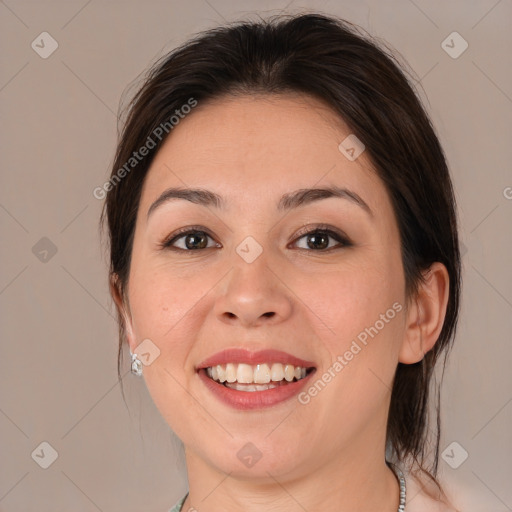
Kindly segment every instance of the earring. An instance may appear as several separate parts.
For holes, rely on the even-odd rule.
[[[133,354],[130,350],[131,358],[132,358],[131,367],[131,372],[139,377],[142,376],[142,364],[141,360],[138,359],[137,354]]]

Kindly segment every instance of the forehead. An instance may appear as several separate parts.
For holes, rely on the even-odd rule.
[[[351,133],[340,117],[322,102],[307,96],[291,95],[227,97],[200,104],[175,127],[155,157],[145,179],[140,208],[144,213],[155,199],[168,187],[200,187],[214,191],[226,198],[228,205],[237,203],[240,208],[254,208],[273,201],[290,190],[318,187],[328,184],[349,188],[380,210],[390,207],[385,189],[364,152],[354,161],[350,160],[337,148]]]

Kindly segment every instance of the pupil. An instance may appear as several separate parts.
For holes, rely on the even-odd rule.
[[[308,246],[311,248],[317,248],[324,249],[329,246],[328,245],[328,238],[327,234],[323,233],[319,234],[313,234],[308,237]],[[320,243],[320,246],[317,244]]]
[[[207,239],[204,232],[198,232],[196,233],[201,233],[200,237],[195,234],[191,234],[187,235],[186,240],[186,245],[188,249],[192,249],[205,248],[207,245]],[[194,245],[194,240],[197,239],[201,240],[201,241],[200,245]]]

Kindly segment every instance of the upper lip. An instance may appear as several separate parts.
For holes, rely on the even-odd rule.
[[[300,358],[279,350],[268,349],[252,352],[246,349],[236,348],[229,348],[215,354],[202,361],[196,368],[196,370],[229,363],[243,363],[253,365],[265,363],[276,363],[289,364],[306,368],[315,367],[314,363]]]

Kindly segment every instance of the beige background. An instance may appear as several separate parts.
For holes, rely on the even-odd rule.
[[[452,460],[467,450],[469,457],[455,470],[441,459],[441,474],[463,512],[512,510],[512,386],[510,378],[512,317],[512,185],[511,160],[512,76],[511,37],[512,5],[511,0],[451,1],[239,1],[227,0],[147,1],[80,0],[65,1],[8,0],[0,2],[1,74],[0,80],[2,169],[0,195],[1,246],[0,289],[1,322],[0,395],[0,512],[57,511],[166,511],[188,489],[181,445],[152,403],[143,381],[130,374],[125,357],[124,380],[129,410],[124,407],[116,374],[116,329],[106,283],[106,260],[99,243],[97,225],[101,204],[91,193],[106,180],[115,149],[117,107],[124,90],[153,60],[199,30],[242,17],[251,12],[272,13],[321,9],[359,24],[400,51],[421,82],[422,91],[450,163],[459,204],[464,254],[464,292],[460,327],[444,381],[442,450],[457,441]],[[467,50],[455,60],[444,51],[440,43],[455,30],[470,44]],[[43,60],[30,45],[45,30],[58,42],[58,50]],[[42,441],[50,444],[59,456],[46,470],[35,462],[49,456],[50,448],[43,446],[44,457],[37,457]]]

